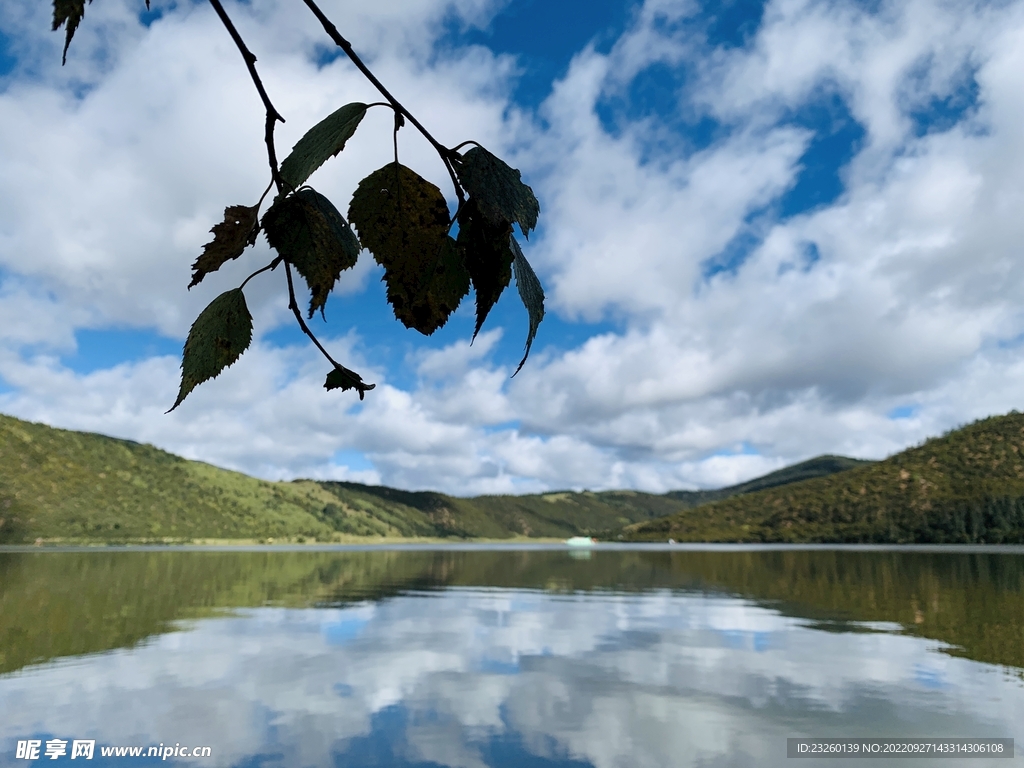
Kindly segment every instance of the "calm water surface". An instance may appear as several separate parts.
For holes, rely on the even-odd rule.
[[[210,745],[212,758],[165,761],[210,766],[395,766],[399,768],[730,766],[842,766],[850,760],[787,760],[786,737],[1014,737],[1017,756],[1009,760],[859,760],[856,765],[1020,766],[1024,753],[1024,551],[944,552],[743,549],[735,550],[540,550],[32,552],[0,554],[0,765],[30,765],[15,757],[18,740],[94,739],[97,751],[89,765],[147,765],[158,759],[102,758],[101,745]],[[36,764],[64,764],[66,756]]]

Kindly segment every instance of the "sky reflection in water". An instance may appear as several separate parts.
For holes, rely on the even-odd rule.
[[[936,641],[901,633],[899,623],[833,624],[788,616],[764,604],[719,594],[660,589],[633,594],[460,587],[403,594],[339,608],[252,608],[178,624],[180,631],[158,635],[137,646],[29,667],[0,678],[0,764],[29,764],[12,760],[16,738],[95,738],[99,744],[197,744],[213,746],[213,759],[184,761],[190,764],[250,766],[395,766],[400,767],[567,766],[794,766],[784,757],[787,736],[976,736],[1024,738],[1024,684],[1012,670],[948,655]],[[972,761],[918,760],[913,765],[972,765]]]

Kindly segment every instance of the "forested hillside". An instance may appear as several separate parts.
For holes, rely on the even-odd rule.
[[[875,463],[829,476],[762,490],[697,507],[654,521],[627,526],[620,536],[625,540],[812,542],[1024,543],[1024,415],[1014,412],[1007,415],[987,418]]]

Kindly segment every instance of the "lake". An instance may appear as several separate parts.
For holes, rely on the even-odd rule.
[[[1024,740],[1024,547],[876,548],[602,545],[591,551],[552,547],[349,548],[117,549],[0,552],[0,765],[61,764],[94,745],[91,765],[322,766],[609,768],[845,765],[851,760],[786,758],[788,738],[1014,738],[1019,746],[1009,761],[960,757],[857,760],[856,765],[1020,765]],[[209,757],[104,757],[103,747],[159,746],[163,750],[209,746]],[[35,743],[39,760],[21,759]]]

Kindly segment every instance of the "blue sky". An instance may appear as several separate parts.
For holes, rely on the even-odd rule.
[[[823,452],[878,458],[971,419],[1020,407],[1024,228],[1014,214],[1024,196],[1022,139],[1024,3],[983,4],[973,11],[938,2],[563,2],[467,0],[324,4],[327,12],[401,100],[448,145],[475,138],[520,168],[541,201],[540,225],[524,248],[546,288],[548,312],[526,368],[513,380],[528,322],[514,287],[505,292],[472,348],[472,301],[430,338],[405,330],[386,306],[379,270],[365,252],[313,325],[337,357],[379,385],[365,400],[320,388],[326,370],[288,316],[280,273],[258,276],[246,289],[258,340],[233,369],[199,388],[172,414],[180,349],[191,322],[204,305],[270,258],[265,243],[187,292],[190,267],[225,205],[254,203],[265,185],[261,106],[236,53],[206,3],[156,2],[147,16],[135,0],[95,0],[62,67],[45,6],[0,8],[0,172],[6,180],[0,211],[0,411],[62,427],[110,433],[269,478],[342,478],[462,494],[621,487],[658,491],[729,484]],[[374,93],[290,0],[226,5],[255,52],[271,98],[289,121],[277,130],[281,155],[313,123],[349,100],[373,101]],[[389,159],[388,119],[380,109],[365,120],[349,147],[310,179],[344,211],[357,180]],[[430,149],[408,129],[400,136],[403,160],[452,194]]]

